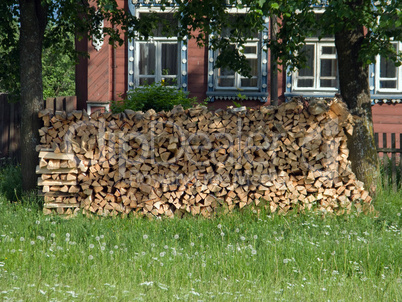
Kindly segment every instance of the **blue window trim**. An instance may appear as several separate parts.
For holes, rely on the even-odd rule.
[[[178,80],[180,87],[183,91],[188,91],[188,48],[186,40],[180,41],[178,40],[177,42],[180,49],[180,68],[178,71]],[[132,39],[128,41],[128,89],[130,90],[136,87],[135,84],[135,40]],[[133,0],[128,0],[128,5],[130,13],[134,16],[136,15],[136,9],[144,7],[159,7],[162,5],[155,3],[151,3],[154,1],[141,0],[135,1],[136,3],[134,5]]]
[[[268,50],[265,45],[263,47],[264,40],[267,40],[269,36],[269,17],[263,17],[266,21],[264,25],[264,29],[260,34],[261,41],[260,39],[261,46],[259,62],[260,64],[260,72],[259,79],[260,83],[257,91],[237,90],[215,90],[215,74],[216,70],[214,67],[215,55],[215,51],[211,49],[208,50],[208,81],[207,92],[206,94],[210,102],[213,102],[217,99],[239,99],[238,95],[241,94],[246,96],[248,100],[258,100],[261,102],[267,102],[269,94],[268,89]]]

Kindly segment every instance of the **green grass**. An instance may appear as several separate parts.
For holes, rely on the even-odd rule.
[[[80,216],[68,220],[55,216],[43,216],[35,196],[24,196],[21,202],[11,203],[0,194],[0,301],[237,301],[401,301],[402,283],[402,253],[401,234],[402,192],[394,193],[383,190],[374,202],[378,216],[363,216],[322,217],[313,213],[297,216],[290,214],[284,217],[265,213],[256,214],[249,210],[211,219],[195,218],[150,220],[137,218],[88,218]]]

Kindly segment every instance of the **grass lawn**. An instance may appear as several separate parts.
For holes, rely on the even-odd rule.
[[[0,301],[237,301],[402,301],[402,246],[401,237],[402,191],[397,193],[384,192],[377,196],[374,205],[379,213],[378,217],[355,215],[323,218],[316,214],[278,216],[267,213],[256,214],[249,210],[211,219],[195,218],[150,220],[137,218],[88,218],[80,216],[67,220],[54,216],[43,216],[35,197],[25,196],[20,202],[10,203],[5,197],[0,195]]]

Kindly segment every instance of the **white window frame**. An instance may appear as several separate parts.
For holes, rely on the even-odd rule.
[[[248,40],[245,44],[243,44],[242,48],[250,46],[252,47],[256,47],[256,54],[245,54],[246,59],[257,59],[257,64],[258,68],[257,75],[251,77],[258,80],[256,86],[241,86],[242,79],[248,79],[244,76],[237,72],[234,73],[234,86],[219,86],[219,79],[226,76],[219,76],[220,68],[214,68],[214,75],[215,91],[223,91],[227,90],[231,91],[235,90],[254,91],[260,91],[261,71],[261,34],[259,33],[257,38]],[[217,57],[219,52],[215,52],[215,60]],[[241,49],[235,48],[241,51]]]
[[[307,39],[305,45],[313,45],[314,49],[314,57],[313,62],[314,68],[312,77],[302,77],[298,76],[298,71],[293,72],[292,81],[292,86],[294,91],[316,91],[337,92],[339,89],[339,84],[338,67],[337,70],[336,80],[337,84],[336,87],[320,87],[320,80],[327,78],[325,77],[321,77],[321,59],[337,59],[337,54],[322,54],[322,47],[335,47],[334,39],[320,39],[322,40],[314,39]],[[298,87],[298,79],[311,79],[313,76],[313,87]]]
[[[375,71],[375,85],[376,89],[375,92],[378,93],[389,93],[402,92],[402,66],[396,67],[396,76],[397,77],[393,78],[396,82],[396,88],[381,88],[379,83],[383,80],[389,80],[392,78],[382,78],[380,77],[381,73],[381,56],[377,54],[376,58]],[[398,52],[402,52],[402,42],[396,41],[391,44],[395,44]]]
[[[134,87],[141,87],[140,80],[153,78],[155,83],[161,82],[162,80],[169,79],[177,79],[176,87],[181,85],[181,65],[182,61],[180,44],[177,37],[154,37],[150,36],[147,40],[135,40],[134,43],[135,54],[134,57]],[[139,49],[141,44],[150,44],[150,43],[155,45],[155,58],[160,58],[155,60],[155,72],[154,76],[150,75],[142,75],[139,73],[140,55],[140,51]],[[177,75],[163,75],[161,60],[162,56],[162,44],[177,44]],[[136,10],[136,16],[139,18],[141,14],[154,12],[164,14],[169,13],[173,14],[173,11],[163,11],[157,7],[141,7]]]

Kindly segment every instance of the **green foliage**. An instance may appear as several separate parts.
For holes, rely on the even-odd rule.
[[[153,108],[156,112],[163,111],[169,111],[176,105],[182,105],[184,109],[189,108],[197,104],[197,98],[188,98],[188,93],[175,87],[167,86],[163,83],[155,83],[135,88],[127,92],[127,96],[125,100],[121,101],[111,101],[111,108],[112,112],[122,112],[126,109],[130,109],[136,111],[146,111]]]
[[[10,164],[0,168],[0,195],[3,195],[7,200],[12,201],[19,201],[21,198],[22,191],[21,180],[21,166],[12,165]]]
[[[67,54],[58,51],[55,47],[53,47],[44,50],[42,59],[43,65],[43,69],[42,73],[43,79],[43,95],[44,99],[51,97],[64,96],[68,96],[75,95],[75,60]]]

